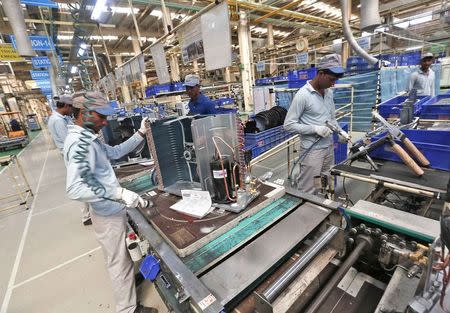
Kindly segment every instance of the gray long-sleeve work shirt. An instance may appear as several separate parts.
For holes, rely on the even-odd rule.
[[[330,89],[326,89],[324,96],[323,96],[311,86],[310,81],[308,81],[295,95],[287,113],[284,124],[284,128],[286,131],[298,133],[300,136],[300,144],[301,148],[306,149],[310,147],[319,138],[314,130],[314,126],[325,126],[326,121],[338,126],[335,116],[335,106],[333,98],[333,91]],[[321,139],[312,149],[321,149],[326,148],[333,144],[333,136],[329,136]]]
[[[116,201],[106,200],[109,199],[115,199],[116,192],[120,185],[118,180],[110,163],[110,159],[118,159],[134,150],[144,139],[137,131],[131,138],[119,145],[114,146],[110,146],[101,142],[96,135],[77,125],[68,125],[68,134],[64,146],[64,158],[67,169],[66,191],[70,199],[76,200],[89,203],[97,215],[108,216],[116,213],[123,209],[125,205]],[[105,192],[103,196],[96,195],[85,179],[81,178],[81,167],[76,158],[83,149],[83,144],[82,140],[89,143],[85,156],[89,164],[91,172],[98,183],[104,188]]]

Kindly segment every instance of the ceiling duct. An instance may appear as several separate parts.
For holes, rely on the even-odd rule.
[[[379,60],[372,56],[362,48],[358,44],[353,35],[350,28],[349,19],[349,0],[340,0],[342,13],[342,21],[344,36],[347,40],[351,48],[360,56],[367,60],[371,64],[375,64]],[[367,2],[378,2],[378,0],[367,0]],[[361,21],[363,16],[361,12]],[[360,3],[365,2],[363,0]],[[378,5],[375,6],[378,8]]]
[[[20,55],[26,57],[34,56],[36,55],[32,48],[30,40],[27,33],[27,29],[24,18],[22,8],[18,0],[2,0],[2,7],[7,17],[12,29],[15,36],[16,44],[19,54]]]
[[[379,13],[379,0],[361,0],[360,2],[361,6],[360,11],[360,27],[361,31],[372,32],[379,26],[381,25],[381,19]]]

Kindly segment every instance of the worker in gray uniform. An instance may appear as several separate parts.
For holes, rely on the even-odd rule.
[[[432,53],[426,53],[422,55],[418,71],[411,73],[408,89],[408,91],[415,89],[417,90],[417,95],[428,96],[435,96],[435,75],[434,71],[430,68],[434,61],[434,57]]]
[[[328,173],[334,161],[334,156],[332,132],[326,125],[326,121],[340,128],[335,118],[335,106],[333,98],[333,91],[330,89],[343,74],[344,70],[341,65],[341,59],[340,55],[334,54],[322,57],[317,64],[317,73],[315,77],[309,81],[296,93],[290,106],[284,124],[284,129],[289,132],[294,132],[300,134],[300,148],[299,152],[300,162],[300,170],[297,179],[297,188],[301,191],[309,193],[316,193],[317,191],[314,185],[314,177],[320,176]]]
[[[113,286],[117,313],[155,313],[156,309],[144,307],[137,304],[134,270],[134,265],[126,246],[127,224],[126,208],[136,207],[139,203],[144,206],[144,200],[136,193],[121,187],[110,163],[109,159],[118,159],[131,152],[144,140],[146,129],[145,125],[147,118],[143,119],[139,130],[131,137],[120,145],[110,146],[100,141],[97,135],[107,123],[107,116],[113,114],[114,110],[107,102],[104,96],[98,92],[80,92],[73,95],[74,125],[68,125],[68,134],[64,146],[64,158],[67,168],[67,179],[66,190],[69,198],[89,203],[94,232],[105,256],[106,264]]]
[[[64,94],[59,97],[55,97],[56,103],[56,110],[53,112],[48,121],[48,128],[54,142],[62,156],[63,152],[64,142],[66,138],[68,130],[67,131],[68,126],[73,124],[71,116],[72,116],[72,96]],[[92,224],[90,216],[89,207],[87,203],[84,203],[81,208],[82,217],[82,221],[83,225],[87,226]]]

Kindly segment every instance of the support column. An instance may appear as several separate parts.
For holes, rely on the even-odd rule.
[[[163,15],[162,18],[164,30],[164,33],[167,34],[173,29],[173,25],[169,8],[166,7],[164,0],[161,0],[161,10]],[[176,55],[173,54],[169,56],[169,63],[172,81],[180,81],[180,72],[178,59]]]
[[[176,54],[171,54],[169,57],[169,61],[171,73],[171,77],[172,81],[180,81],[180,72],[178,59]]]
[[[130,96],[129,89],[126,83],[122,80],[121,84],[121,88],[122,96],[124,104],[127,103],[131,102],[131,98]],[[122,66],[122,59],[120,55],[115,55],[116,68],[117,66],[118,68],[121,64]]]
[[[347,60],[350,55],[351,52],[349,44],[346,40],[345,42],[342,43],[342,50],[341,54],[342,60],[342,65],[345,69],[346,68]],[[352,0],[348,0],[348,16],[351,16],[351,12]]]
[[[269,48],[273,48],[274,46],[274,38],[273,25],[271,24],[267,24],[267,34],[268,46]],[[277,69],[275,56],[271,56],[270,58],[269,71],[269,75],[272,76],[273,76]]]
[[[246,12],[242,11],[239,14],[239,22],[238,35],[240,55],[240,65],[244,98],[244,110],[248,112],[253,110],[252,84],[251,55],[251,51],[249,33],[249,27]]]
[[[141,48],[141,47],[138,40],[134,38],[132,40],[133,49],[136,56],[142,53]],[[145,98],[145,88],[147,85],[147,81],[145,73],[141,73],[141,87],[143,98]]]
[[[200,74],[199,73],[199,68],[197,60],[193,60],[193,70],[196,75]]]

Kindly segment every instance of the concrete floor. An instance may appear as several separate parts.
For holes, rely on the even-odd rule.
[[[47,131],[43,131],[19,154],[19,159],[25,171],[35,196],[28,201],[29,211],[22,207],[18,207],[7,210],[1,210],[9,204],[5,200],[0,200],[0,251],[1,258],[0,275],[0,294],[1,304],[0,313],[79,313],[114,312],[114,301],[111,285],[106,270],[102,253],[90,226],[83,226],[81,222],[80,203],[68,199],[65,193],[65,167],[61,157],[53,145]],[[151,305],[157,308],[163,313],[168,311],[151,283],[146,281],[139,289],[139,300],[145,305]],[[7,171],[11,170],[11,166],[0,170],[0,195],[13,193],[14,185],[9,176]]]

